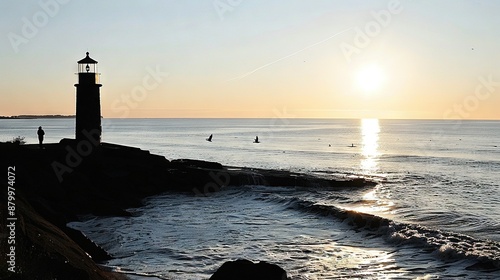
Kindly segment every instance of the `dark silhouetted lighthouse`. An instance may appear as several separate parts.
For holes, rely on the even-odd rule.
[[[99,74],[97,71],[97,64],[98,62],[89,57],[89,53],[87,51],[86,57],[79,61],[78,62],[78,84],[75,84],[76,90],[76,137],[77,141],[86,140],[90,140],[94,142],[98,141],[100,144],[102,131],[101,124],[100,91],[101,84],[99,84]]]

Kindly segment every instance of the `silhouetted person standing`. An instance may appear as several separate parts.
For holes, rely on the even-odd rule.
[[[41,126],[38,128],[37,135],[38,133],[39,144],[39,148],[42,149],[43,147],[43,142],[45,133]]]

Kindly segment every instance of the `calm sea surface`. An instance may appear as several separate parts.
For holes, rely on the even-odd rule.
[[[500,279],[500,121],[381,120],[295,119],[103,119],[103,141],[139,147],[164,156],[168,159],[186,158],[216,161],[225,165],[279,169],[335,177],[364,176],[379,182],[375,187],[352,190],[279,188],[257,185],[229,187],[214,195],[164,194],[147,199],[144,208],[130,209],[134,217],[82,217],[82,221],[71,223],[72,227],[80,229],[114,256],[106,265],[130,274],[135,279],[207,279],[226,260],[241,258],[274,262],[285,268],[293,279]],[[39,125],[44,127],[47,142],[57,142],[62,138],[74,138],[74,119],[38,119],[34,120],[0,120],[0,141],[10,140],[16,136],[24,136],[28,143],[37,143],[36,131]],[[252,143],[255,136],[259,136],[260,144]],[[204,141],[212,133],[213,142]]]

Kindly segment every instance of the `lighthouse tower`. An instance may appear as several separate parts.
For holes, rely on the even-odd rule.
[[[100,143],[102,130],[101,123],[100,92],[101,83],[99,85],[99,74],[97,71],[97,61],[89,57],[89,52],[87,52],[86,57],[79,61],[78,62],[78,84],[75,84],[76,90],[76,141],[89,140]]]

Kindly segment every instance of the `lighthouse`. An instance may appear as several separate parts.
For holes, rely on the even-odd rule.
[[[100,90],[101,84],[99,84],[99,74],[97,70],[97,61],[89,57],[89,52],[86,52],[86,57],[78,61],[78,84],[75,84],[76,90],[76,141],[89,140],[96,143],[100,143],[102,131],[101,123]]]

